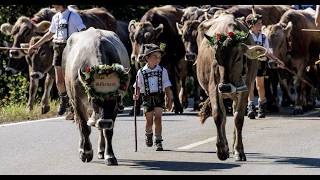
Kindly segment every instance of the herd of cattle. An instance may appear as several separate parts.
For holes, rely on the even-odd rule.
[[[128,59],[133,76],[141,66],[141,47],[146,43],[165,44],[165,54],[160,64],[168,69],[169,77],[173,85],[172,87],[175,113],[182,113],[187,103],[186,78],[191,75],[194,79],[194,94],[195,109],[199,109],[201,91],[205,91],[202,100],[208,102],[205,108],[210,108],[217,127],[217,152],[219,159],[224,160],[229,157],[229,150],[225,132],[226,111],[223,102],[224,98],[231,98],[233,103],[235,127],[233,150],[236,160],[246,161],[242,141],[242,129],[247,103],[248,92],[223,93],[224,89],[230,85],[235,86],[241,82],[245,82],[248,88],[256,75],[258,61],[247,58],[245,53],[250,50],[249,46],[254,43],[248,35],[249,43],[224,49],[215,48],[208,46],[208,37],[218,33],[233,32],[237,30],[247,32],[249,31],[242,19],[252,12],[252,5],[232,6],[211,6],[187,7],[168,5],[150,9],[138,20],[127,22],[116,20],[112,14],[103,8],[96,8],[85,10],[77,10],[86,26],[115,32],[125,47]],[[295,114],[302,113],[315,105],[316,97],[319,96],[320,68],[316,62],[319,58],[320,48],[320,34],[312,32],[304,32],[300,29],[319,29],[314,25],[315,11],[311,9],[297,10],[285,5],[255,5],[255,11],[263,16],[263,22],[266,26],[263,30],[275,55],[284,62],[287,69],[269,69],[269,77],[267,81],[268,85],[266,90],[268,102],[272,104],[277,104],[277,88],[279,83],[282,91],[282,105],[293,105]],[[30,57],[23,50],[10,50],[10,60],[6,70],[14,72],[23,71],[30,76],[30,82],[28,108],[32,110],[39,79],[45,77],[45,89],[42,101],[43,114],[49,111],[48,98],[55,79],[52,64],[53,51],[51,42],[47,42]],[[14,25],[6,23],[1,25],[2,32],[13,37],[14,41],[12,47],[27,47],[35,43],[47,30],[50,24],[52,16],[56,13],[54,9],[45,8],[36,13],[33,18],[20,17]],[[84,135],[81,147],[81,156],[83,161],[91,161],[92,157],[91,143],[86,144],[88,135]],[[111,147],[104,155],[109,157],[108,164],[116,164],[111,144],[105,139]],[[84,51],[94,52],[95,47],[81,46]],[[81,41],[72,36],[70,42],[75,43]],[[201,117],[202,123],[206,120],[207,114]],[[93,35],[99,33],[89,29]],[[105,152],[103,146],[99,153]],[[85,134],[90,134],[90,130],[86,130]],[[101,133],[101,137],[109,135]],[[80,112],[83,107],[75,110]],[[69,59],[74,59],[72,54]],[[75,78],[70,74],[70,79]],[[78,100],[82,98],[74,98]],[[85,129],[84,125],[81,129]]]

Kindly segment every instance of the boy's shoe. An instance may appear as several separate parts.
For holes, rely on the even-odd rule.
[[[153,145],[153,133],[147,134],[146,132],[145,136],[146,136],[145,140],[147,147],[152,147]]]
[[[265,118],[266,117],[265,113],[266,109],[265,111],[266,107],[266,102],[263,103],[259,102],[258,109],[259,107],[258,114],[258,118]]]
[[[248,112],[247,116],[251,119],[255,119],[255,113],[256,115],[255,109],[255,105],[253,104],[249,104],[247,108],[248,108]]]
[[[164,140],[157,140],[155,141],[156,151],[163,151],[162,142]]]

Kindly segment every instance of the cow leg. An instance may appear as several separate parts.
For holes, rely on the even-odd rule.
[[[304,91],[303,82],[302,84],[301,80],[297,80],[296,84],[295,82],[295,87],[297,91],[297,97],[295,102],[295,106],[293,111],[293,115],[302,114],[303,114],[303,108],[304,100],[303,98],[304,94],[303,96]],[[303,77],[303,70],[299,69],[297,75],[298,76]]]
[[[174,103],[175,114],[181,114],[183,113],[183,109],[181,104],[179,100],[177,85],[177,81],[176,81],[174,66],[170,66],[172,67],[168,67],[171,69],[171,73],[169,73],[169,78],[172,84],[171,88],[172,88],[173,97]]]
[[[111,165],[118,165],[118,163],[113,151],[112,142],[113,133],[113,129],[105,129],[103,130],[104,136],[107,139],[105,140],[107,143],[107,150],[105,152],[105,163],[110,166]]]
[[[179,62],[179,66],[178,70],[176,74],[180,74],[180,81],[178,78],[177,81],[181,83],[181,87],[179,96],[180,100],[180,102],[183,106],[185,108],[189,107],[188,106],[188,93],[186,87],[186,82],[188,75],[188,70],[187,72],[188,66],[188,62],[183,59],[182,58]]]
[[[101,116],[102,119],[99,119],[97,122],[96,127],[102,129],[103,134],[101,134],[100,137],[103,135],[104,139],[104,143],[102,139],[101,138],[99,143],[100,145],[99,153],[100,152],[104,149],[104,155],[105,163],[110,166],[111,165],[118,165],[118,163],[113,151],[112,143],[113,131],[115,121],[118,111],[118,104],[117,99],[113,100],[108,100],[102,103]],[[105,148],[105,143],[107,143],[107,146],[105,150],[104,146]]]
[[[226,160],[228,157],[229,159],[229,149],[227,140],[225,132],[226,116],[226,112],[223,103],[223,99],[219,97],[217,92],[210,94],[210,99],[212,110],[212,115],[214,119],[217,130],[217,140],[216,144],[217,150],[217,155],[220,160]]]
[[[31,111],[33,110],[33,106],[37,92],[38,87],[39,83],[39,80],[38,79],[34,79],[30,77],[29,93],[29,96],[27,106],[28,110]]]
[[[45,114],[50,111],[49,100],[50,94],[54,81],[54,77],[53,77],[48,73],[47,72],[46,81],[45,79],[45,84],[44,91],[41,103],[42,105],[42,114]]]
[[[104,130],[100,130],[98,144],[98,159],[104,159],[105,147],[105,137],[103,131]]]
[[[81,99],[74,97],[73,99],[75,100],[72,104],[74,108],[75,116],[75,120],[78,126],[80,134],[79,147],[79,153],[80,159],[84,162],[88,162],[92,161],[93,157],[93,154],[92,145],[89,138],[91,131],[91,127],[87,125],[87,121],[88,117],[87,116],[87,112],[83,105],[81,101]]]
[[[244,151],[242,139],[242,130],[244,122],[245,111],[246,107],[246,102],[247,96],[240,96],[240,99],[236,98],[233,103],[233,107],[234,111],[233,116],[235,125],[234,130],[233,154],[234,154],[235,161],[246,161],[246,157]]]

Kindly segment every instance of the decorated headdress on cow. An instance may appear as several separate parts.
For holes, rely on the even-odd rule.
[[[235,45],[240,42],[244,42],[247,38],[248,34],[242,31],[234,31],[236,32],[220,33],[215,33],[215,35],[211,36],[204,34],[208,41],[208,45],[213,46],[224,47],[231,46]]]
[[[256,13],[254,9],[254,5],[252,8],[252,13],[247,16],[245,20],[245,21],[249,28],[250,28],[255,25],[258,21],[259,20],[263,19],[262,18],[262,15]]]

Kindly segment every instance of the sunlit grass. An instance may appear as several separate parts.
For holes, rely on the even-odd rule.
[[[39,104],[35,104],[34,107],[33,111],[29,111],[24,104],[16,104],[0,108],[0,124],[7,123],[18,122],[31,120],[35,120],[49,118],[58,116],[57,115],[57,110],[59,103],[58,101],[51,101],[50,104],[50,110],[51,111],[46,114],[41,115],[41,105]]]

